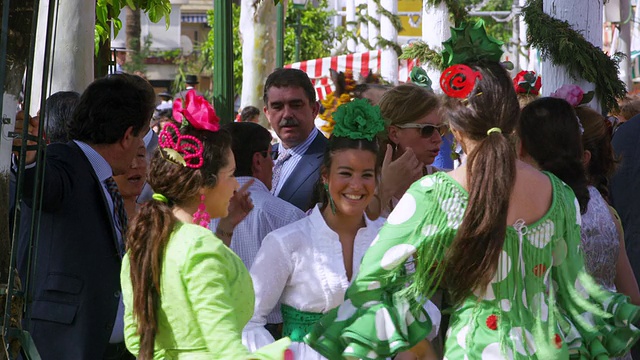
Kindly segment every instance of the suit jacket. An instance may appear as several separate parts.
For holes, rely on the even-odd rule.
[[[90,163],[80,148],[73,141],[66,144],[52,144],[47,147],[43,196],[35,271],[31,276],[32,302],[27,303],[31,318],[27,328],[31,334],[42,359],[101,359],[109,342],[118,306],[120,294],[119,274],[121,262],[117,249],[117,239],[112,216],[101,185]],[[26,206],[21,215],[21,232],[17,263],[21,278],[25,280],[28,264],[28,237],[33,199],[32,193],[35,168],[26,170],[24,200]]]
[[[611,180],[610,187],[610,198],[614,207],[620,216],[624,231],[625,246],[629,260],[637,281],[640,281],[640,193],[638,189],[640,185],[640,148],[637,141],[640,136],[640,115],[636,115],[620,126],[615,133],[612,142],[615,154],[621,158],[621,163]],[[633,358],[640,358],[640,344],[635,344],[631,351]]]
[[[318,130],[317,135],[290,175],[288,177],[283,185],[278,197],[292,204],[305,212],[313,207],[312,200],[314,189],[320,174],[320,167],[323,161],[324,152],[328,142],[327,138]]]

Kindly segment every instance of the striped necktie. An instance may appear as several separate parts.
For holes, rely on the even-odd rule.
[[[271,190],[272,194],[276,194],[276,189],[277,189],[281,174],[284,163],[292,156],[290,151],[282,150],[278,155],[278,156],[273,167],[272,186]]]
[[[114,208],[114,216],[116,229],[120,231],[121,236],[120,240],[120,244],[121,248],[117,250],[122,256],[124,253],[124,247],[125,235],[128,223],[128,220],[124,205],[123,199],[120,193],[116,182],[112,177],[108,177],[105,181],[108,191],[111,196],[113,202]]]

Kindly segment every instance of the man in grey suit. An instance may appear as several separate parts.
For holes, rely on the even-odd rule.
[[[315,128],[314,122],[319,110],[319,105],[316,100],[316,92],[307,74],[301,70],[280,68],[268,76],[264,89],[264,112],[280,141],[273,149],[274,159],[272,190],[273,194],[305,211],[312,207],[311,200],[315,185],[318,180],[327,140],[321,132]]]

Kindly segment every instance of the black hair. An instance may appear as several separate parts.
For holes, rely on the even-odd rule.
[[[585,213],[589,199],[588,182],[586,171],[583,165],[583,148],[579,120],[573,107],[563,99],[544,97],[533,101],[523,108],[517,131],[519,137],[525,150],[536,162],[540,169],[551,172],[572,188],[580,205],[581,213]]]
[[[268,151],[271,145],[272,137],[268,130],[261,125],[249,122],[242,122],[238,123],[227,123],[222,128],[230,133],[232,140],[232,149],[236,163],[236,168],[234,176],[253,176],[252,167],[252,163],[253,155],[257,152],[266,152],[268,157]]]
[[[248,122],[254,117],[259,115],[260,111],[257,107],[248,105],[250,106],[245,106],[242,110],[240,116],[242,122]]]
[[[268,108],[268,92],[271,87],[275,87],[279,88],[286,87],[299,87],[303,89],[311,105],[316,102],[316,92],[312,83],[307,74],[299,69],[285,68],[278,68],[269,75],[265,83],[263,97],[264,103]]]
[[[138,76],[123,73],[112,75],[96,80],[88,86],[82,95],[71,119],[68,123],[69,138],[91,144],[113,144],[122,138],[129,127],[133,127],[133,135],[137,136],[144,127],[148,126],[154,110],[156,96],[152,87],[147,81]]]
[[[46,100],[44,115],[45,133],[49,143],[62,143],[67,142],[69,138],[66,124],[72,117],[75,109],[80,99],[80,93],[73,91],[60,91],[49,96]]]

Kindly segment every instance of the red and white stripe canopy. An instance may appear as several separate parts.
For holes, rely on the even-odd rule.
[[[370,69],[374,73],[380,73],[381,63],[381,50],[375,50],[367,52],[343,55],[310,60],[285,65],[285,68],[292,68],[299,69],[306,72],[314,85],[319,100],[325,99],[326,95],[335,90],[335,86],[330,78],[330,74],[329,69],[333,69],[339,72],[352,71],[356,80],[358,80],[358,74],[363,77],[367,75]],[[400,60],[399,75],[398,79],[402,82],[408,82],[411,69],[418,63],[414,60]]]

